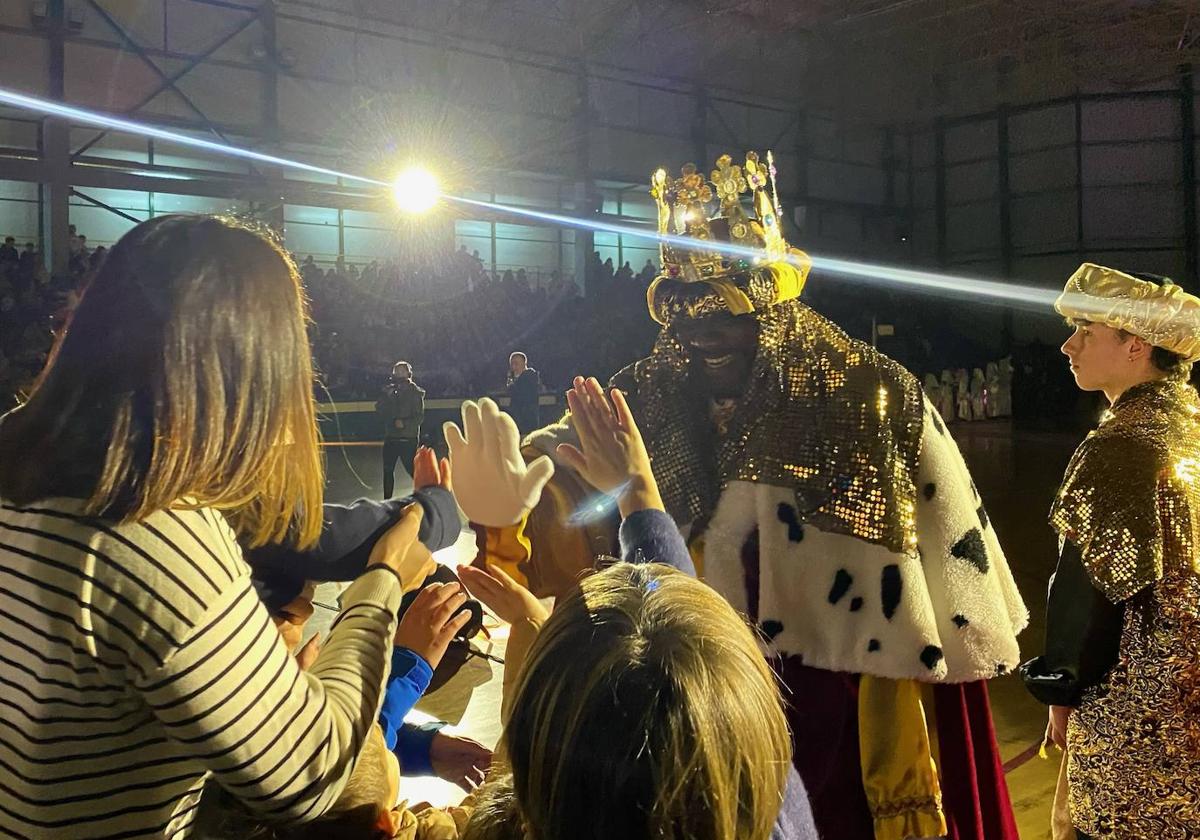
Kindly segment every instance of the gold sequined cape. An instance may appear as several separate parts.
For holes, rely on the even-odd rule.
[[[1200,837],[1200,579],[1195,570],[1200,497],[1196,467],[1200,458],[1200,402],[1194,389],[1181,382],[1158,382],[1135,387],[1121,397],[1073,459],[1052,520],[1067,538],[1079,541],[1089,573],[1108,597],[1125,601],[1125,613],[1117,663],[1102,684],[1086,692],[1068,725],[1067,773],[1069,810],[1075,827],[1095,838],[1149,838],[1171,840]]]
[[[923,419],[919,382],[906,369],[855,338],[795,299],[755,314],[759,327],[759,348],[749,385],[729,423],[728,433],[718,441],[710,428],[708,407],[688,384],[688,355],[669,329],[663,330],[650,356],[619,373],[612,382],[627,393],[642,431],[668,512],[682,525],[710,516],[722,491],[730,480],[761,482],[794,490],[801,519],[825,531],[853,536],[901,553],[915,551],[915,479]]]
[[[1095,585],[1115,604],[1163,578],[1165,526],[1156,505],[1161,490],[1170,487],[1190,490],[1193,477],[1200,477],[1200,426],[1197,422],[1198,405],[1195,390],[1180,382],[1164,381],[1141,384],[1120,397],[1072,457],[1049,520],[1061,537],[1070,540],[1080,549],[1083,563]],[[1190,520],[1179,527],[1195,527]]]

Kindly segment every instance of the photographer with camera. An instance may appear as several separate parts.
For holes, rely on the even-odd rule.
[[[401,460],[406,466],[413,462],[420,439],[420,429],[424,414],[424,401],[425,391],[414,383],[411,365],[405,361],[397,361],[393,367],[391,374],[375,407],[383,425],[383,499],[390,499],[394,490],[394,472],[397,460]]]

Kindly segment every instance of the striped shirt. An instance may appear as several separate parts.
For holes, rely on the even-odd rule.
[[[339,796],[365,733],[378,712],[401,595],[400,579],[387,569],[370,569],[345,591],[342,612],[311,671],[300,672],[251,585],[250,571],[228,523],[213,509],[159,511],[137,524],[118,525],[79,515],[79,500],[51,500],[22,508],[0,503],[0,836],[70,838],[187,837],[203,786],[209,774],[233,795],[269,819],[300,820],[318,817]]]

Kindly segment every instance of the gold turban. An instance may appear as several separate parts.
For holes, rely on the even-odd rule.
[[[1122,330],[1181,356],[1189,362],[1200,360],[1200,299],[1171,284],[1158,285],[1109,268],[1085,262],[1067,282],[1064,290],[1055,303],[1055,310],[1068,319],[1078,319]]]

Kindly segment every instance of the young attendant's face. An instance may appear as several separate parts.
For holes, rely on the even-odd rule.
[[[748,384],[758,346],[758,323],[751,317],[722,313],[700,318],[680,317],[672,327],[690,358],[693,378],[704,385],[710,397],[724,398],[741,396]]]
[[[1069,359],[1071,371],[1079,388],[1084,391],[1099,391],[1111,389],[1129,364],[1128,336],[1123,337],[1119,331],[1106,325],[1083,321],[1074,321],[1075,331],[1060,349]]]

